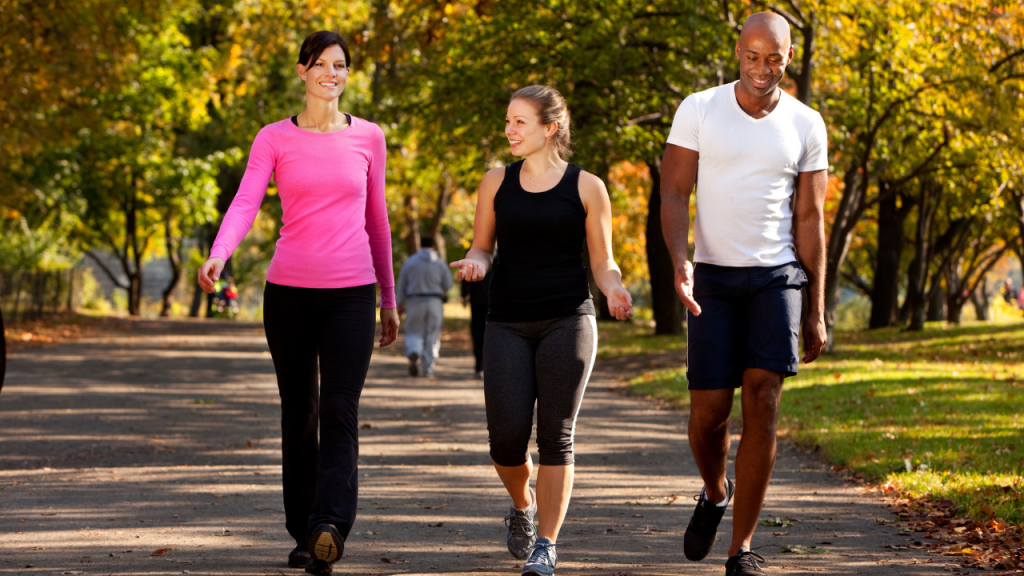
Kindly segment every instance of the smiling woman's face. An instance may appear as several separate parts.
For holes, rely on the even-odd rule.
[[[299,77],[305,82],[307,94],[319,98],[330,100],[339,98],[343,91],[347,80],[349,71],[343,50],[340,46],[335,44],[324,50],[317,59],[307,68],[300,64],[298,66]]]
[[[535,107],[531,103],[521,99],[515,99],[510,102],[506,118],[505,134],[509,141],[513,156],[526,156],[536,151],[544,148],[547,143],[547,137],[554,133],[553,125],[547,125],[541,124],[539,115]]]

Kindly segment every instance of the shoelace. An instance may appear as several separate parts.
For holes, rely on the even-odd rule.
[[[550,558],[548,549],[561,545],[557,543],[541,543],[539,542],[534,544],[531,548],[527,563],[538,563],[543,562],[544,564],[553,565],[553,563]]]
[[[737,564],[758,569],[761,567],[757,564],[757,560],[766,564],[766,560],[758,554],[751,551],[741,551],[738,555]]]
[[[528,536],[534,535],[535,527],[528,517],[514,514],[510,514],[505,517],[504,521],[505,527],[513,527],[513,530],[519,529]]]

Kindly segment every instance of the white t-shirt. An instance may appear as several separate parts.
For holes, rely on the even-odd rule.
[[[798,173],[823,170],[828,168],[826,127],[820,114],[783,91],[777,107],[765,118],[755,119],[742,110],[735,98],[735,82],[689,95],[678,107],[667,143],[699,152],[699,159],[696,189],[697,207],[695,226],[695,261],[730,267],[771,266],[785,264],[796,260],[792,226],[793,215],[790,201]]]

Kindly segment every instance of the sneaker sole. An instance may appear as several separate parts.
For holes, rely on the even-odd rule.
[[[337,560],[339,556],[338,551],[338,547],[330,532],[324,531],[319,536],[314,546],[314,553],[317,559],[329,562],[333,562]]]

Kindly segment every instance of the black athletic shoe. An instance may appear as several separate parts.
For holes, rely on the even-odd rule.
[[[415,377],[419,376],[419,368],[418,363],[419,359],[419,355],[413,352],[408,358],[409,362],[409,366],[408,368],[410,376]]]
[[[313,531],[308,543],[309,560],[306,564],[305,569],[308,574],[325,575],[332,573],[332,564],[341,558],[344,550],[344,542],[336,528],[329,524],[322,524]]]
[[[288,566],[292,568],[301,568],[305,567],[309,558],[309,551],[300,546],[296,546],[288,555]]]
[[[729,558],[725,566],[726,572],[726,576],[753,576],[767,573],[759,567],[757,561],[766,562],[764,558],[757,554],[750,551],[741,550],[738,555]]]
[[[720,507],[706,499],[704,491],[696,497],[697,503],[694,513],[684,534],[684,553],[687,559],[693,561],[703,560],[710,552],[717,540],[717,528],[733,495],[734,483],[726,478],[726,488],[727,494],[726,505]]]

